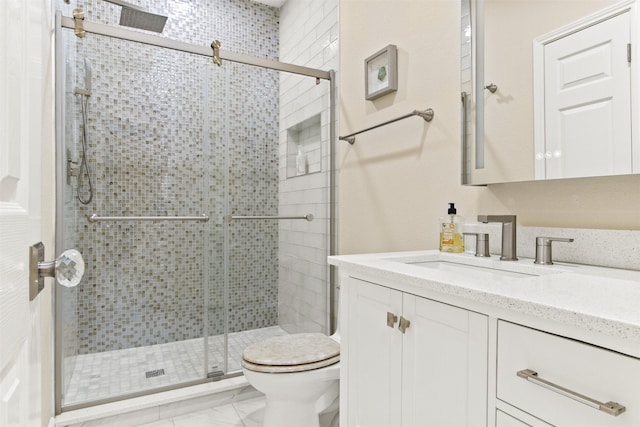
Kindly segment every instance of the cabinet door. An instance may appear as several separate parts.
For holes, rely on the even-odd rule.
[[[347,368],[349,409],[348,426],[377,427],[398,426],[400,421],[401,357],[402,334],[397,329],[397,321],[391,328],[387,324],[387,312],[400,316],[402,307],[402,294],[391,289],[356,279],[349,278],[348,334],[349,358]]]
[[[403,302],[403,314],[411,323],[404,336],[403,353],[403,388],[402,427],[487,426],[487,378],[488,320],[486,316],[434,301],[405,294]]]

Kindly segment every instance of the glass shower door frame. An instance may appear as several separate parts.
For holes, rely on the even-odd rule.
[[[65,85],[62,34],[62,28],[73,29],[75,24],[72,18],[62,16],[62,12],[57,12],[55,20],[56,70],[56,191],[58,196],[56,206],[56,253],[64,249],[63,232],[64,228],[62,203],[59,196],[63,193],[63,187],[66,180],[66,170],[63,134],[64,90]],[[55,312],[55,395],[56,413],[115,401],[181,387],[209,382],[212,378],[207,378],[129,394],[75,405],[62,406],[62,389],[63,385],[62,370],[62,303],[59,291],[54,290]],[[335,181],[335,164],[333,160],[335,148],[335,114],[334,110],[335,84],[335,73],[305,67],[228,52],[220,51],[223,60],[312,77],[330,81],[331,113],[332,119],[330,124],[332,160],[331,169],[331,201],[335,201],[334,191]],[[187,52],[202,56],[213,57],[213,50],[156,36],[101,24],[84,21],[84,27],[87,32],[155,46]],[[224,265],[225,279],[225,320],[228,311],[228,227],[225,224],[225,261]],[[206,309],[204,314],[205,328],[204,343],[205,347],[204,372],[206,377],[209,363],[207,347],[209,334],[206,329],[208,322]],[[330,253],[335,253],[335,217],[330,220],[332,228]],[[225,358],[224,373],[228,373],[228,337],[225,332]],[[204,286],[205,298],[208,298],[208,285]],[[205,269],[203,280],[207,283],[208,274]],[[216,379],[225,378],[225,375],[216,377]],[[205,253],[209,250],[205,242]],[[334,285],[329,288],[334,292]]]

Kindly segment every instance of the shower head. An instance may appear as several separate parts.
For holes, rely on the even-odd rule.
[[[161,33],[163,31],[167,18],[168,17],[152,13],[140,7],[131,4],[122,0],[106,0],[107,2],[118,5],[122,7],[119,24],[124,26]]]

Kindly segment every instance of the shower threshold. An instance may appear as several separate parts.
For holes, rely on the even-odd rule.
[[[63,396],[63,406],[68,406],[98,401],[115,397],[203,379],[204,347],[202,338],[187,340],[149,346],[74,356],[70,358],[68,365],[74,367],[70,377],[69,386]],[[228,334],[229,356],[228,373],[240,370],[242,352],[246,346],[264,339],[287,334],[280,326],[269,327]],[[224,364],[224,335],[209,336],[208,347],[209,364],[207,376],[214,377],[221,375]]]

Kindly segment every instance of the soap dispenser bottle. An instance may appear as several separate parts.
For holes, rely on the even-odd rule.
[[[455,213],[457,213],[454,203],[449,203],[448,216],[440,218],[439,222],[440,226],[440,243],[439,247],[440,251],[445,252],[460,253],[464,252],[464,241],[461,229],[463,218]]]

